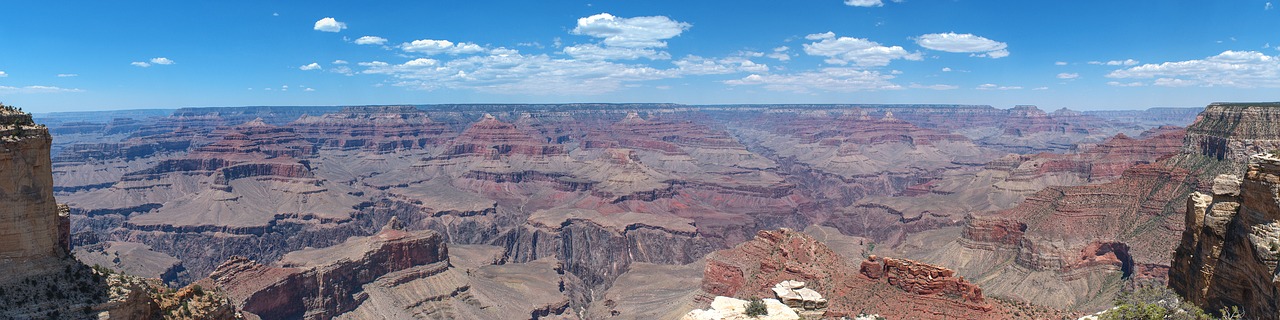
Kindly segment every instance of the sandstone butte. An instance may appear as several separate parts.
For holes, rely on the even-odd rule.
[[[1045,309],[1016,309],[1014,305],[985,298],[981,289],[949,269],[908,260],[871,256],[857,265],[850,260],[840,256],[820,242],[805,234],[784,228],[772,231],[760,231],[754,239],[730,249],[714,252],[708,256],[701,290],[709,296],[722,296],[746,299],[773,296],[772,286],[782,281],[797,280],[828,298],[828,304],[822,318],[855,317],[861,314],[878,314],[891,319],[1005,319],[1014,317],[1061,316],[1056,311]]]
[[[1280,260],[1280,204],[1280,160],[1274,152],[1250,156],[1247,168],[1242,178],[1235,175],[1221,175],[1214,179],[1210,193],[1194,193],[1186,199],[1185,230],[1175,253],[1168,284],[1188,300],[1208,310],[1216,310],[1231,306],[1240,306],[1247,317],[1258,319],[1280,319],[1280,279],[1276,278],[1277,264]]]

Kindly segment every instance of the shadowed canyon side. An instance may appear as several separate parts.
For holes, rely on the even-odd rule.
[[[1251,156],[1244,176],[1222,175],[1214,179],[1210,193],[1194,193],[1186,199],[1185,232],[1174,256],[1169,285],[1190,301],[1208,310],[1218,310],[1225,307],[1238,306],[1250,317],[1260,319],[1276,319],[1280,314],[1280,281],[1276,278],[1277,263],[1280,259],[1280,185],[1280,158],[1273,152]]]

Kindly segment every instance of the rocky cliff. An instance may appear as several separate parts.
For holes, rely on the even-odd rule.
[[[65,242],[68,235],[60,226],[69,218],[59,214],[53,193],[50,153],[51,137],[44,126],[35,124],[30,115],[8,106],[0,105],[0,149],[0,172],[4,173],[0,181],[0,285],[50,271],[42,266],[66,257],[70,249]]]
[[[302,318],[311,319],[329,319],[336,315],[354,310],[366,296],[360,294],[363,286],[384,275],[416,266],[439,263],[446,268],[448,264],[448,250],[440,235],[430,231],[408,232],[389,227],[374,236],[350,240],[344,243],[326,248],[296,251],[287,255],[275,266],[268,266],[240,257],[234,257],[216,269],[209,277],[217,286],[225,291],[235,304],[244,310],[268,319]]]
[[[1280,260],[1280,194],[1280,158],[1275,154],[1260,154],[1250,157],[1243,179],[1234,175],[1221,175],[1214,180],[1211,193],[1195,193],[1187,198],[1186,227],[1172,263],[1169,285],[1188,300],[1209,311],[1231,306],[1239,306],[1248,318],[1267,319],[1280,319],[1280,279],[1277,275],[1277,264]]]

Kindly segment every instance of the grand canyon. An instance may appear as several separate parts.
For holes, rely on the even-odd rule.
[[[825,297],[821,308],[797,312],[810,317],[966,318],[983,319],[1076,317],[1112,308],[1112,301],[1136,281],[1165,283],[1210,310],[1234,304],[1252,315],[1275,314],[1275,193],[1276,160],[1266,154],[1280,146],[1280,135],[1270,123],[1280,115],[1280,104],[1220,104],[1194,108],[1099,113],[965,105],[730,105],[616,104],[190,108],[173,110],[30,115],[9,108],[6,114],[6,183],[4,313],[18,318],[81,315],[289,319],[445,318],[700,319],[718,299],[774,298],[774,284],[798,280]],[[1258,260],[1256,266],[1225,262],[1239,255]]]
[[[0,319],[327,320],[331,319],[988,320],[1280,320],[1280,48],[1278,0],[1190,1],[930,1],[882,0],[761,1],[333,1],[61,1],[0,1]]]

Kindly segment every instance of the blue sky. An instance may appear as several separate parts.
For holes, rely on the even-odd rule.
[[[7,1],[0,4],[0,101],[37,112],[196,106],[598,102],[753,103],[951,103],[996,105],[1035,104],[1045,109],[1138,109],[1156,106],[1201,106],[1214,101],[1280,101],[1280,10],[1267,1],[1038,1],[804,0],[800,1],[510,1],[340,1]]]

